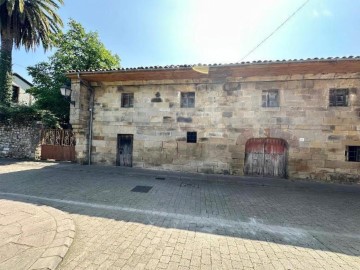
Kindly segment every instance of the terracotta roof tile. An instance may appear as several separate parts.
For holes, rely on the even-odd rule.
[[[360,56],[346,56],[342,57],[316,58],[299,59],[267,60],[258,60],[250,62],[248,61],[244,62],[226,63],[202,64],[202,63],[190,65],[186,64],[178,65],[154,66],[136,67],[118,68],[114,69],[102,69],[80,70],[71,70],[67,73],[88,72],[100,72],[123,71],[130,71],[153,70],[159,70],[184,69],[199,66],[217,67],[222,66],[237,66],[253,64],[258,64],[281,63],[305,62],[330,61],[347,60],[360,60]]]

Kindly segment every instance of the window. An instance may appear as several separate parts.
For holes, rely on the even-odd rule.
[[[121,107],[126,108],[134,107],[133,106],[134,94],[132,93],[122,93],[121,98]]]
[[[279,107],[279,95],[278,90],[263,90],[262,93],[262,107]]]
[[[348,106],[348,103],[349,89],[330,89],[329,96],[329,106],[333,107]]]
[[[187,143],[196,143],[197,141],[197,132],[187,132]]]
[[[181,93],[181,108],[194,108],[195,106],[195,92],[185,92]]]
[[[360,146],[347,146],[346,156],[346,160],[352,162],[360,162]]]
[[[17,103],[19,102],[19,96],[20,88],[16,86],[12,86],[12,102]]]

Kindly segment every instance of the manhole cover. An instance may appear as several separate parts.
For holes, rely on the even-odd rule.
[[[163,177],[155,177],[156,180],[165,180],[167,178]]]
[[[152,189],[152,186],[137,186],[130,191],[134,192],[147,193]]]
[[[187,183],[183,183],[183,181],[180,185],[180,187],[186,187],[199,188],[199,185],[197,184]]]

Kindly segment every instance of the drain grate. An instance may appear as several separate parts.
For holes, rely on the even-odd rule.
[[[182,182],[180,185],[180,187],[186,187],[199,188],[199,185],[198,184],[186,183]]]
[[[152,189],[152,186],[137,186],[130,191],[134,192],[147,193]]]
[[[156,180],[165,180],[167,178],[163,177],[155,177]]]

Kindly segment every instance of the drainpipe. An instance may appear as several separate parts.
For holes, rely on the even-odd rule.
[[[92,146],[92,135],[93,119],[94,101],[94,94],[95,96],[94,89],[92,88],[90,88],[91,92],[91,97],[89,103],[90,101],[89,108],[90,113],[89,130],[89,146],[88,153],[89,157],[88,161],[88,165],[91,165]]]
[[[91,160],[92,150],[91,152],[92,146],[92,134],[93,120],[94,102],[94,94],[95,96],[94,89],[89,85],[84,83],[80,76],[80,74],[78,71],[77,76],[80,82],[80,84],[83,83],[91,93],[91,96],[89,102],[89,110],[90,114],[89,121],[89,130],[88,149],[88,165],[91,165]]]

